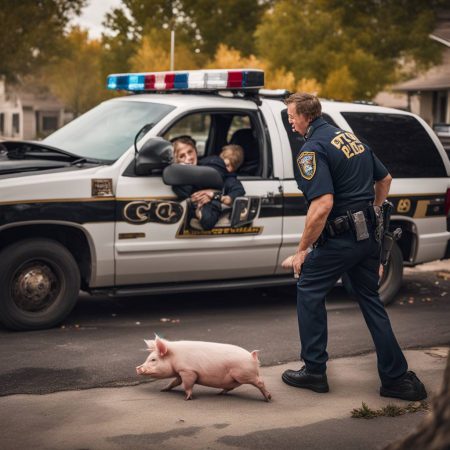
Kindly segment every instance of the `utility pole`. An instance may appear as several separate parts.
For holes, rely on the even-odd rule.
[[[171,37],[170,56],[170,71],[174,71],[174,61],[175,41],[175,26],[173,22],[171,32]]]

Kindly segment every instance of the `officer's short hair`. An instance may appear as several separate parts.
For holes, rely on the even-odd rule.
[[[294,93],[289,96],[285,101],[286,106],[294,102],[297,114],[303,114],[311,120],[313,120],[321,116],[322,111],[320,102],[318,98],[314,95],[307,93]]]

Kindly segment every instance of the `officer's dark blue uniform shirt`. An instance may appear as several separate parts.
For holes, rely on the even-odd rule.
[[[298,171],[296,169],[296,180],[299,188],[304,194],[309,205],[313,199],[326,194],[334,194],[334,204],[329,217],[334,217],[343,213],[357,204],[374,200],[374,182],[382,179],[388,175],[388,171],[368,146],[360,142],[352,133],[341,130],[327,123],[323,118],[319,117],[312,122],[305,137],[306,141],[299,152],[296,159]]]

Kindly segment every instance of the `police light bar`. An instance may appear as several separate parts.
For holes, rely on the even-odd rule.
[[[264,87],[264,73],[262,70],[248,69],[237,69],[235,70],[201,70],[166,72],[134,73],[126,74],[112,74],[107,77],[107,88],[111,90],[141,91],[210,90],[235,90],[258,89]]]

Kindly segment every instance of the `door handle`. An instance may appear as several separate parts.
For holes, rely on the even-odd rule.
[[[269,190],[266,194],[266,196],[262,197],[262,203],[267,204],[274,204],[275,202],[275,196],[274,192],[270,191]]]

